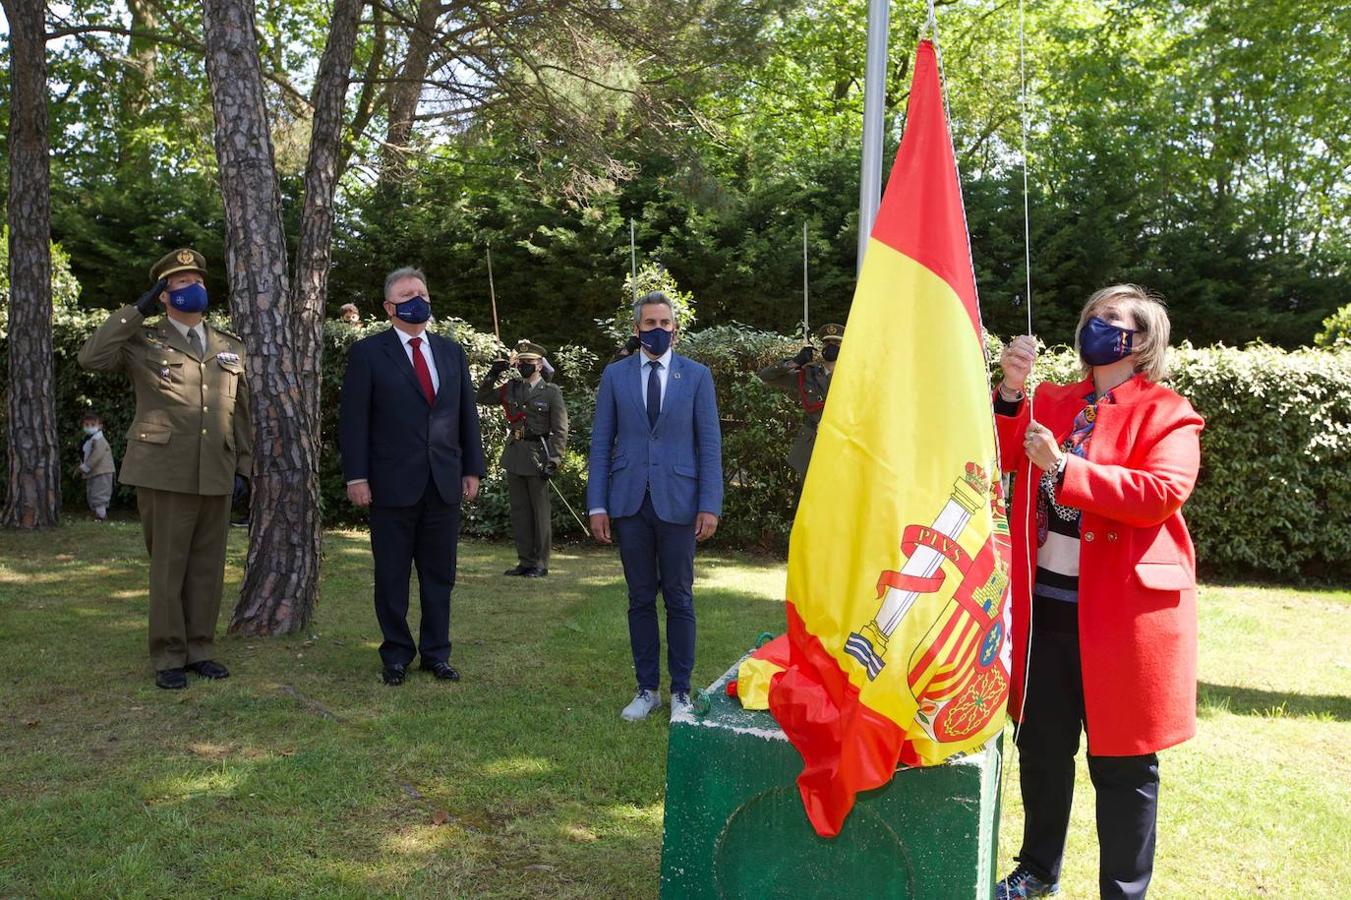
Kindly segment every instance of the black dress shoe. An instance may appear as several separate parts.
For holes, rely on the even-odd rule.
[[[507,576],[520,576],[525,575],[530,571],[530,567],[523,565],[518,565],[513,568],[505,571],[503,574]]]
[[[428,664],[426,663],[420,664],[420,669],[432,672],[435,678],[440,680],[459,681],[461,677],[457,670],[447,662],[436,662]]]
[[[187,665],[186,669],[204,678],[212,680],[223,679],[229,677],[229,670],[224,666],[212,660],[201,660]]]
[[[383,667],[382,677],[385,684],[391,686],[397,686],[403,684],[406,676],[406,667],[401,665]]]
[[[156,671],[155,682],[159,688],[172,690],[183,689],[187,687],[187,680],[184,668],[172,668]]]
[[[531,567],[522,572],[523,577],[536,578],[546,577],[548,573],[548,570],[540,567]]]

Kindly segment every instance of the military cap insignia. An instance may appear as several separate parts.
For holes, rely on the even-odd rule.
[[[151,279],[158,280],[181,271],[194,271],[205,274],[205,259],[199,254],[190,248],[184,248],[167,253],[154,263],[150,270]]]
[[[545,348],[527,339],[523,339],[516,344],[515,352],[518,358],[524,358],[528,359],[542,357],[545,355]]]

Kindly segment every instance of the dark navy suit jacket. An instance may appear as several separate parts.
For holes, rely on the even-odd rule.
[[[484,476],[486,470],[476,403],[466,355],[458,342],[424,331],[436,365],[439,381],[435,404],[428,403],[419,385],[410,359],[393,327],[359,341],[351,346],[341,393],[339,439],[345,480],[367,479],[375,506],[413,506],[422,498],[430,476],[445,503],[459,504],[462,494],[461,475]]]
[[[673,353],[664,401],[655,427],[650,427],[644,402],[642,366],[647,357],[639,352],[608,366],[603,373],[597,399],[590,449],[587,509],[605,508],[611,518],[636,515],[646,493],[650,493],[654,511],[661,520],[675,524],[692,524],[700,511],[721,516],[723,493],[720,426],[711,372],[705,366]]]

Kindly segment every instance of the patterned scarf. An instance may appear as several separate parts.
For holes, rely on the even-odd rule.
[[[1092,392],[1085,396],[1083,409],[1075,416],[1071,432],[1061,446],[1061,450],[1086,459],[1088,446],[1096,420],[1099,404],[1110,404],[1115,402],[1110,390],[1099,398]],[[1055,501],[1057,482],[1055,470],[1044,472],[1040,480],[1037,501],[1037,530],[1039,547],[1045,544],[1049,527],[1049,512],[1052,508],[1062,521],[1079,523],[1080,513],[1078,509],[1058,505]]]

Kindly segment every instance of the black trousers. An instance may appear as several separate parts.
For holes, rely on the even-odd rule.
[[[371,506],[370,511],[371,546],[374,559],[374,605],[383,638],[379,651],[384,666],[409,665],[418,653],[425,665],[450,660],[450,600],[455,578],[460,505],[445,502],[430,478],[419,503],[406,507]],[[411,567],[415,564],[419,578],[421,619],[419,639],[415,647],[407,621]]]
[[[1052,631],[1047,620],[1064,621],[1064,617],[1037,616],[1035,612],[1024,715],[1017,736],[1020,758],[1020,783],[1025,815],[1023,842],[1017,860],[1048,882],[1059,881],[1072,805],[1075,770],[1074,762],[1085,717],[1078,634],[1071,630]],[[1152,875],[1155,846],[1159,774],[1157,754],[1123,757],[1096,756],[1089,752],[1087,762],[1096,797],[1096,819],[1100,849],[1099,882],[1102,898],[1144,898]],[[1037,598],[1033,605],[1061,602]]]

